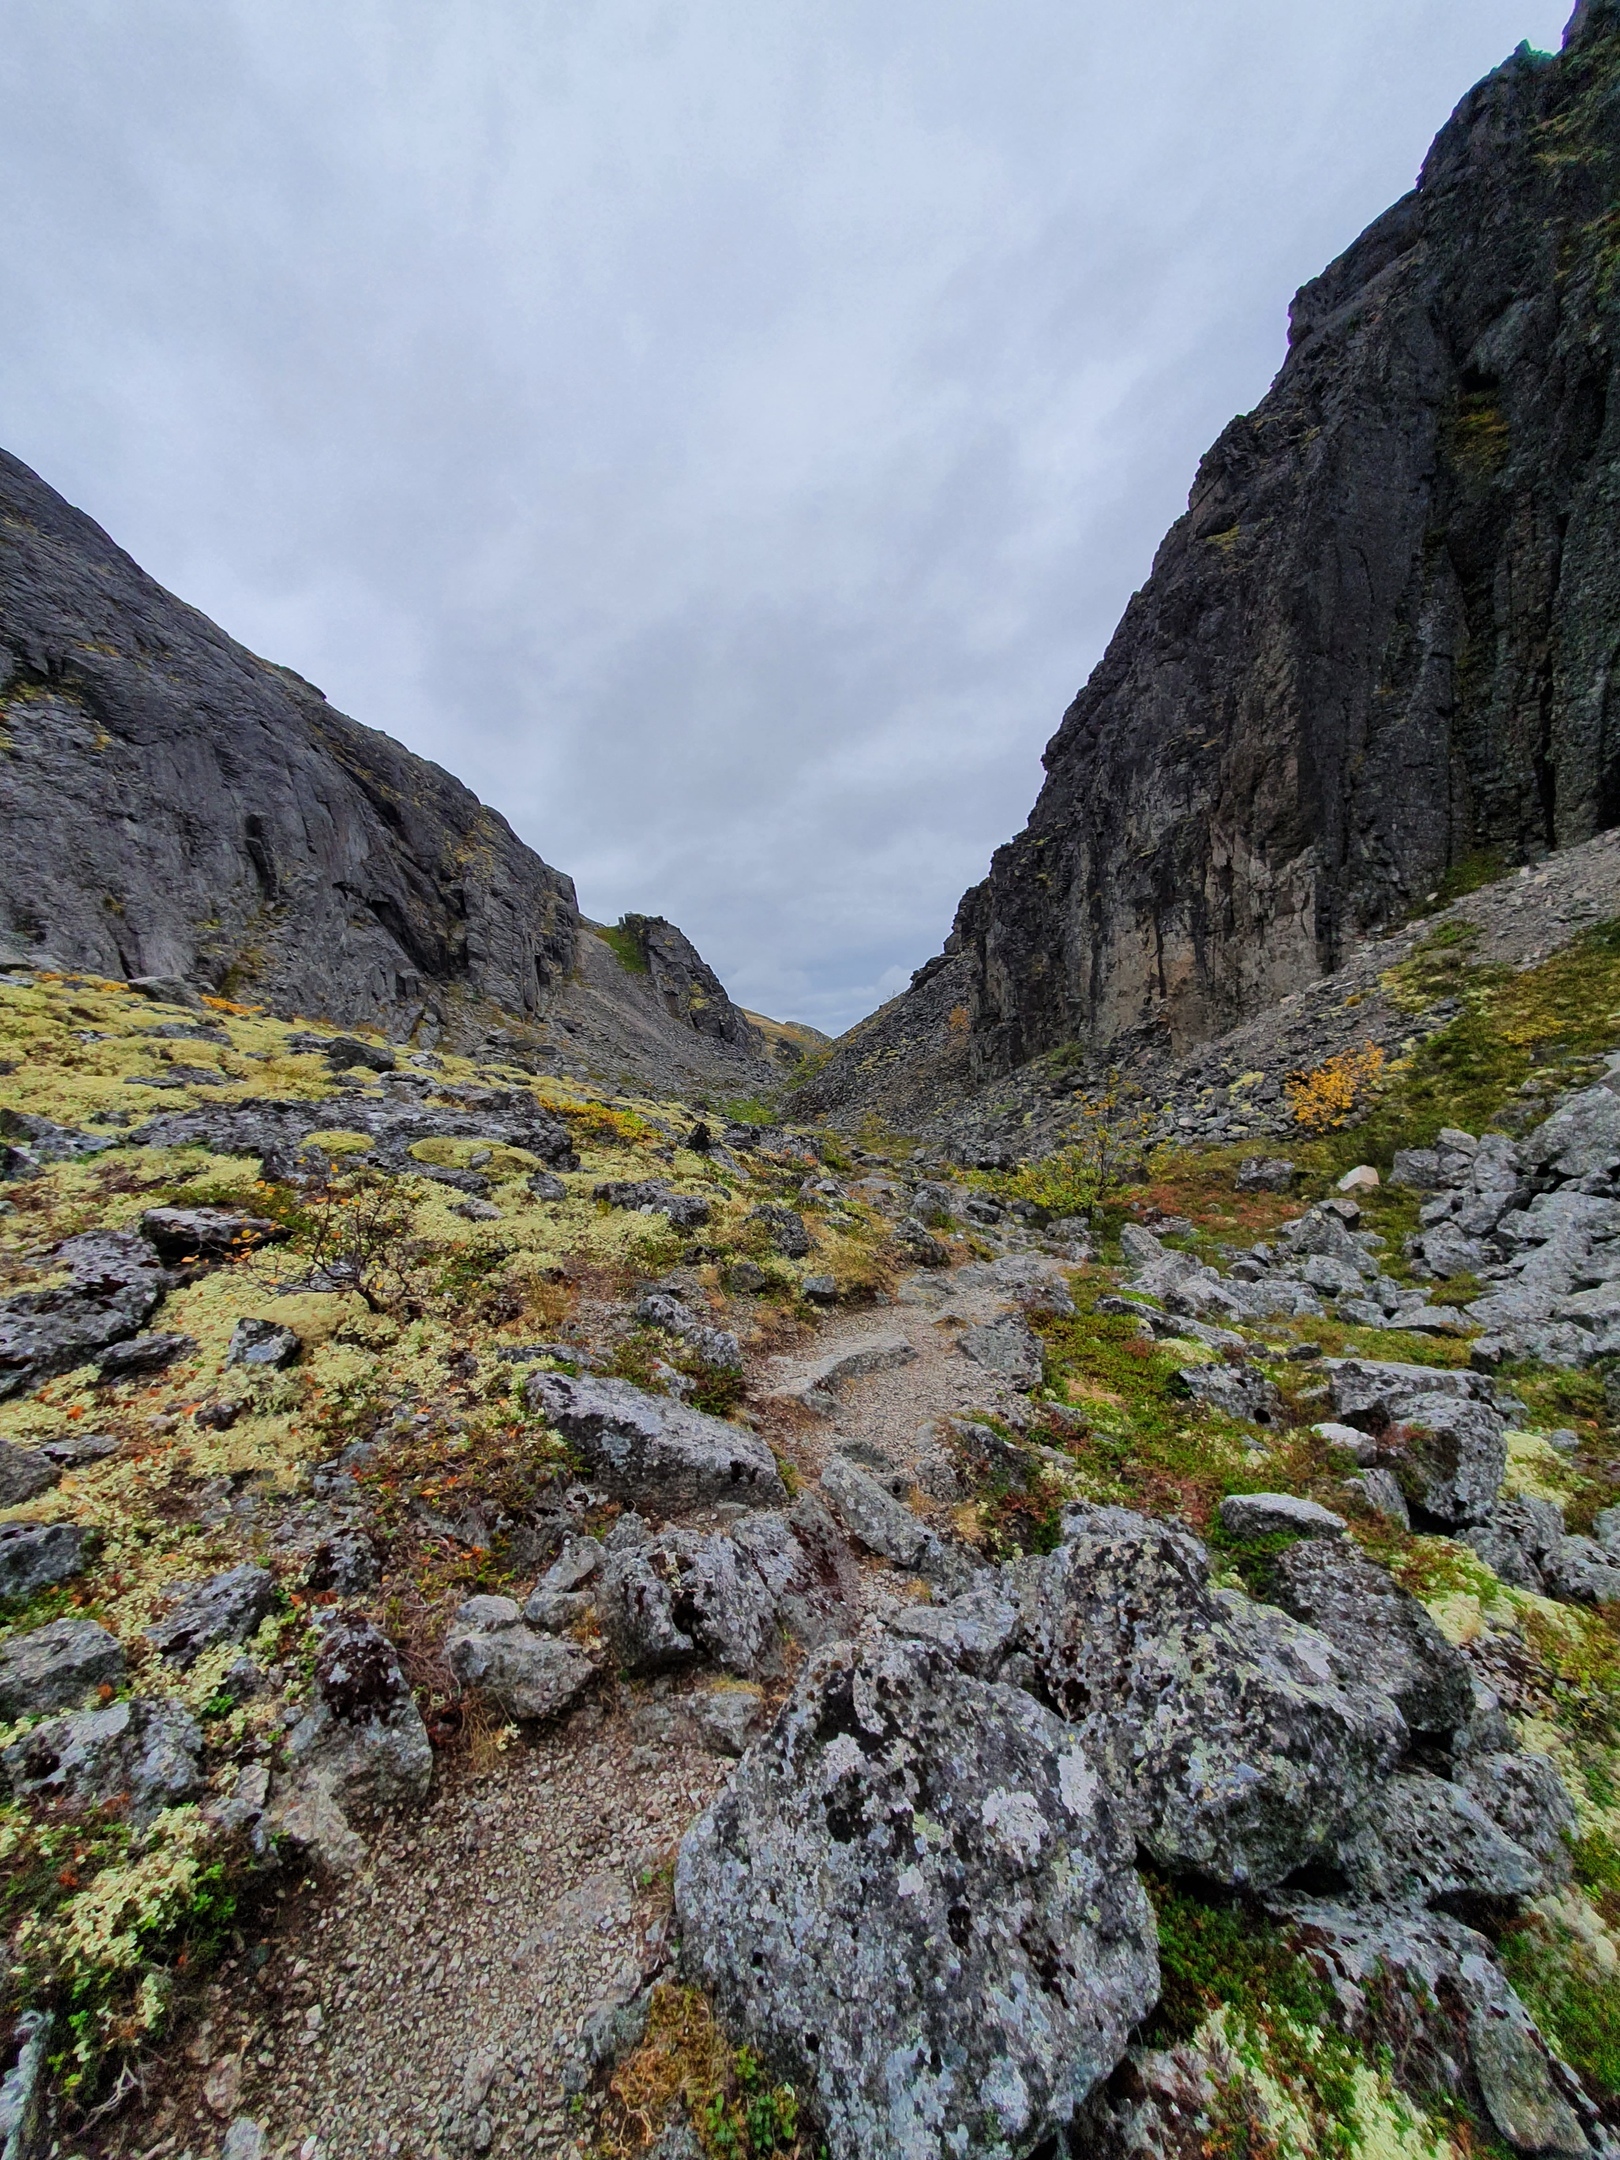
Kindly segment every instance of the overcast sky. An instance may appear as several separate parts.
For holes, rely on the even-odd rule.
[[[1467,87],[1522,40],[1554,48],[1571,0],[377,0],[8,0],[0,49],[0,440],[105,526],[147,569],[254,649],[307,675],[341,708],[453,769],[576,883],[587,914],[663,913],[683,926],[745,1004],[837,1031],[892,993],[944,938],[958,897],[1030,811],[1043,747],[1181,508],[1200,452],[1281,363],[1290,295],[1412,182],[1430,139]]]

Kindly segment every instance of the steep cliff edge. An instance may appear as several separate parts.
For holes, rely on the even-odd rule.
[[[813,1086],[828,1105],[858,1099],[902,1057],[919,1087],[984,1082],[1057,1045],[1155,1041],[1178,1050],[1209,1038],[1340,964],[1354,944],[1441,888],[1582,840],[1620,820],[1620,715],[1611,681],[1620,645],[1620,435],[1612,330],[1620,257],[1620,7],[1595,0],[1576,14],[1558,59],[1521,50],[1467,95],[1431,150],[1418,185],[1294,300],[1287,360],[1260,407],[1231,424],[1202,462],[1189,499],[1103,658],[1044,753],[1047,776],[1028,824],[962,901],[942,965],[848,1040]]]

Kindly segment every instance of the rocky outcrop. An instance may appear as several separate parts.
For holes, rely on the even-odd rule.
[[[631,913],[624,916],[615,930],[604,934],[631,972],[643,973],[668,1017],[698,1034],[734,1045],[754,1058],[766,1056],[764,1037],[742,1010],[733,1003],[719,979],[681,930],[664,918]]]
[[[1520,1751],[1499,1702],[1411,1595],[1343,1537],[1307,1538],[1276,1556],[1278,1605],[1211,1584],[1207,1549],[1183,1529],[1120,1509],[1071,1505],[1055,1552],[979,1572],[948,1602],[903,1602],[805,1664],[774,1727],[746,1751],[736,1777],[684,1839],[675,1881],[684,1966],[771,2075],[794,2082],[835,2157],[943,2152],[1001,2160],[1040,2151],[1165,2154],[1194,2149],[1150,2125],[1165,2059],[1127,2045],[1158,1990],[1149,1929],[1133,1891],[1132,1860],[1178,1882],[1268,1902],[1308,1952],[1345,1945],[1322,2009],[1361,2034],[1378,1947],[1477,2006],[1465,2040],[1470,2104],[1521,2150],[1584,2151],[1561,2094],[1581,2090],[1554,2060],[1482,1940],[1432,1908],[1506,1914],[1568,1881],[1574,1809],[1550,1760]],[[1136,2126],[1106,2120],[1129,2095],[1149,2110]],[[1334,1881],[1337,1896],[1301,1905],[1301,1883]]]
[[[94,524],[15,458],[0,452],[0,965],[66,966],[134,980],[181,1001],[210,990],[418,1040],[450,1039],[548,1068],[679,1091],[757,1087],[778,1072],[765,1040],[681,931],[660,917],[627,917],[631,967],[582,929],[573,887],[446,771],[341,714],[294,672],[260,660],[154,582]]]
[[[1047,778],[1027,826],[962,902],[947,948],[904,997],[853,1037],[813,1085],[829,1103],[881,1093],[896,1062],[938,1086],[985,1080],[1058,1045],[1204,1041],[1336,966],[1356,939],[1403,916],[1458,866],[1486,855],[1513,863],[1583,840],[1620,818],[1620,719],[1609,687],[1620,582],[1613,489],[1616,413],[1606,312],[1608,224],[1620,151],[1613,86],[1620,69],[1620,19],[1612,0],[1593,0],[1556,60],[1523,48],[1467,95],[1431,150],[1417,186],[1294,300],[1287,360],[1265,400],[1221,435],[1105,655],[1046,750]]]

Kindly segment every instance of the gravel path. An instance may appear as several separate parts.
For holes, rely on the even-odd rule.
[[[247,2115],[263,2128],[266,2160],[459,2160],[463,2154],[575,2154],[562,2078],[588,2011],[610,1994],[629,1993],[665,1961],[671,1863],[681,1835],[724,1786],[732,1763],[704,1750],[683,1717],[683,1694],[708,1682],[701,1675],[609,1686],[600,1698],[531,1741],[514,1736],[484,1769],[452,1759],[423,1815],[378,1832],[361,1873],[346,1882],[291,1889],[267,1944],[225,1964],[209,1995],[206,2015],[144,2109],[132,2110],[83,2147],[84,2160],[215,2160],[231,2119]],[[808,1479],[838,1446],[862,1440],[904,1466],[929,1446],[934,1419],[989,1408],[1017,1413],[1021,1400],[957,1349],[961,1329],[1008,1307],[1004,1293],[961,1285],[960,1271],[910,1275],[887,1306],[831,1316],[793,1357],[769,1359],[755,1380],[761,1397],[802,1365],[900,1335],[916,1349],[914,1361],[842,1383],[830,1421],[765,1401],[761,1422]],[[867,1604],[883,1603],[894,1577],[877,1563],[863,1569]]]
[[[106,2154],[215,2156],[231,2116],[248,2114],[265,2129],[267,2155],[333,2160],[385,2155],[442,2160],[468,2153],[573,2153],[561,2077],[587,2010],[616,1987],[630,1990],[663,1961],[668,1866],[681,1833],[723,1786],[730,1764],[680,1741],[677,1691],[654,1682],[543,1733],[533,1746],[513,1740],[489,1772],[453,1771],[424,1815],[382,1833],[358,1877],[325,1893],[294,1894],[262,1968],[227,1967],[163,2101],[140,2133],[108,2140]]]

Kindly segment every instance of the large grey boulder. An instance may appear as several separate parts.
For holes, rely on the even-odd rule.
[[[773,1203],[755,1207],[748,1220],[760,1223],[773,1250],[790,1259],[802,1259],[809,1254],[811,1247],[810,1237],[802,1216],[796,1211],[786,1206]]]
[[[1220,1503],[1219,1518],[1221,1528],[1229,1536],[1244,1540],[1288,1533],[1304,1540],[1341,1538],[1347,1526],[1344,1518],[1308,1499],[1285,1493],[1253,1493],[1229,1496]]]
[[[1352,1358],[1329,1358],[1320,1367],[1328,1383],[1335,1418],[1360,1429],[1375,1430],[1403,1421],[1413,1403],[1441,1394],[1496,1407],[1496,1385],[1485,1376],[1471,1370]]]
[[[1040,1341],[1021,1316],[1010,1314],[968,1328],[958,1341],[961,1352],[984,1370],[1022,1391],[1038,1385],[1044,1372]]]
[[[1129,2032],[1158,1996],[1155,1922],[1134,1871],[1132,1831],[1075,1734],[1021,1691],[967,1677],[931,1645],[893,1640],[828,1646],[808,1664],[775,1726],[745,1757],[731,1786],[683,1840],[675,1880],[684,1962],[732,2032],[757,2050],[772,2077],[791,2079],[813,2105],[834,2160],[914,2160],[939,2152],[970,2160],[1013,2160],[1059,2128],[1122,2056]]]
[[[1460,1531],[1458,1540],[1471,1548],[1507,1584],[1539,1592],[1544,1591],[1543,1567],[1566,1535],[1563,1511],[1557,1503],[1529,1496],[1515,1496],[1500,1502],[1483,1522]]]
[[[318,1814],[321,1803],[335,1804],[343,1816],[377,1814],[418,1804],[426,1798],[432,1775],[432,1746],[390,1639],[367,1621],[333,1612],[321,1625],[313,1701],[288,1734],[286,1746],[293,1783]]]
[[[524,1390],[529,1406],[555,1428],[577,1455],[591,1480],[613,1495],[675,1512],[724,1500],[765,1507],[783,1502],[788,1496],[768,1446],[756,1434],[622,1382],[535,1370],[528,1377]]]
[[[13,1793],[20,1797],[61,1800],[76,1808],[93,1807],[127,1796],[131,1820],[142,1825],[163,1809],[194,1797],[201,1788],[202,1734],[193,1716],[178,1704],[165,1700],[135,1699],[112,1703],[105,1709],[76,1711],[45,1720],[0,1753],[0,1765]]]
[[[165,1262],[224,1261],[242,1255],[266,1243],[284,1240],[289,1232],[272,1220],[222,1208],[205,1206],[193,1208],[160,1207],[146,1210],[141,1219],[141,1231]]]
[[[721,1371],[740,1371],[743,1363],[741,1348],[735,1333],[707,1324],[680,1298],[668,1291],[654,1290],[644,1294],[637,1304],[637,1317],[643,1324],[659,1327],[682,1338],[690,1349],[704,1364]]]
[[[171,1596],[178,1596],[170,1611],[145,1632],[164,1660],[185,1670],[205,1651],[224,1642],[247,1642],[270,1612],[275,1596],[275,1580],[269,1571],[246,1563],[221,1573],[200,1585],[171,1585]]]
[[[811,1644],[854,1625],[852,1570],[829,1521],[814,1502],[799,1501],[791,1517],[769,1512],[746,1517],[727,1532],[707,1534],[675,1529],[608,1554],[596,1587],[599,1622],[621,1670],[640,1673],[708,1660],[742,1676],[777,1670],[789,1631]]]
[[[1497,1504],[1507,1464],[1506,1421],[1487,1404],[1449,1394],[1428,1394],[1407,1400],[1400,1433],[1408,1474],[1401,1482],[1410,1502],[1436,1523],[1452,1529],[1489,1520]]]
[[[730,1537],[676,1529],[641,1545],[610,1554],[597,1588],[597,1608],[603,1631],[619,1669],[637,1674],[710,1659],[740,1676],[760,1672],[779,1662],[781,1644],[774,1599],[764,1580]]]
[[[1543,1565],[1543,1578],[1548,1594],[1560,1601],[1588,1605],[1620,1603],[1620,1566],[1596,1539],[1570,1534],[1559,1540]]]
[[[88,1533],[81,1527],[64,1523],[45,1525],[22,1523],[0,1524],[0,1599],[24,1600],[49,1587],[83,1571]]]
[[[95,1622],[63,1618],[0,1644],[0,1719],[7,1720],[70,1708],[82,1703],[88,1694],[103,1686],[117,1687],[123,1677],[126,1657],[116,1637]]]
[[[1348,1540],[1302,1539],[1279,1555],[1274,1565],[1276,1603],[1328,1639],[1353,1672],[1391,1698],[1413,1733],[1443,1738],[1466,1724],[1474,1705],[1471,1671],[1462,1654],[1447,1641],[1420,1602]]]
[[[1003,1255],[988,1263],[972,1263],[960,1270],[954,1280],[958,1290],[983,1290],[1012,1296],[1024,1310],[1051,1313],[1061,1317],[1072,1316],[1076,1310],[1068,1279],[1057,1261],[1039,1254],[1016,1253]]]
[[[1542,1887],[1552,1887],[1568,1879],[1572,1866],[1571,1845],[1577,1831],[1577,1816],[1569,1794],[1553,1763],[1544,1755],[1510,1749],[1461,1752],[1452,1771],[1456,1782],[1509,1838],[1532,1857],[1541,1871]]]
[[[1110,1786],[1123,1797],[1142,1842],[1162,1868],[1263,1890],[1333,1852],[1407,1743],[1407,1729],[1393,1701],[1349,1667],[1324,1636],[1236,1591],[1211,1589],[1206,1551],[1190,1534],[1120,1509],[1074,1506],[1065,1511],[1063,1541],[1053,1554],[1017,1568],[1023,1641],[1048,1699],[1073,1722]]]
[[[1247,1365],[1220,1361],[1183,1368],[1176,1376],[1191,1397],[1208,1408],[1235,1419],[1270,1425],[1282,1412],[1282,1399],[1273,1382]]]
[[[1400,1771],[1377,1786],[1352,1832],[1341,1843],[1338,1856],[1357,1901],[1391,1906],[1441,1904],[1471,1899],[1498,1903],[1537,1895],[1544,1888],[1544,1870],[1534,1856],[1513,1840],[1462,1785],[1424,1771]]]
[[[985,1576],[971,1589],[942,1604],[907,1604],[888,1621],[889,1630],[900,1637],[932,1644],[962,1671],[979,1678],[994,1679],[1016,1645],[1020,1620],[1018,1605],[1005,1594],[993,1576]]]
[[[1620,1097],[1603,1084],[1579,1092],[1566,1099],[1552,1115],[1519,1143],[1519,1153],[1527,1166],[1565,1182],[1612,1174],[1620,1167]]]

